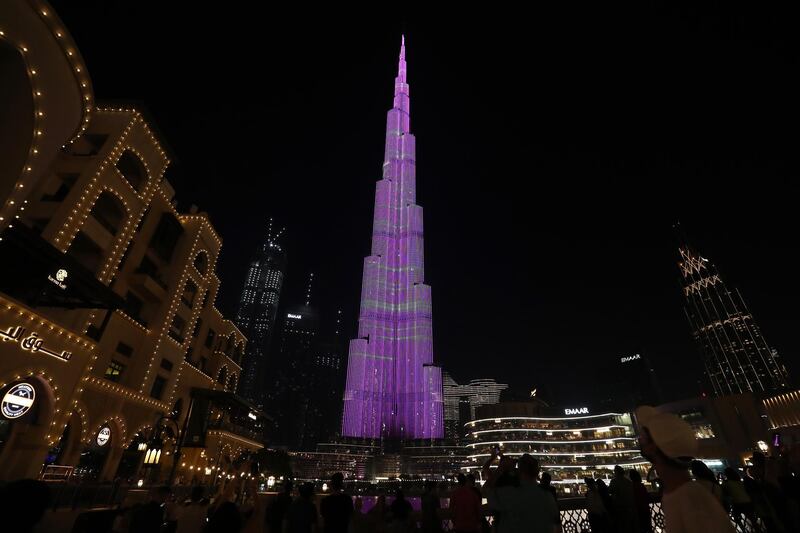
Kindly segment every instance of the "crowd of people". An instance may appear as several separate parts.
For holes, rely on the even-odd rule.
[[[82,527],[81,531],[112,531],[116,533],[319,533],[441,533],[446,529],[460,533],[556,533],[562,530],[557,494],[549,474],[540,470],[538,461],[529,453],[515,459],[495,451],[482,467],[483,486],[479,488],[473,475],[458,474],[455,490],[445,483],[426,481],[416,512],[400,488],[390,498],[381,494],[367,511],[361,498],[344,493],[344,475],[336,474],[330,479],[330,491],[318,498],[312,482],[295,487],[290,480],[285,481],[279,494],[264,498],[253,478],[232,479],[218,487],[216,494],[207,494],[204,486],[193,487],[189,499],[177,502],[169,486],[154,487],[144,502],[107,511],[115,517],[105,528]],[[800,531],[800,459],[800,453],[767,456],[755,452],[744,471],[728,467],[722,475],[715,475],[704,462],[697,460],[697,444],[691,427],[677,416],[645,407],[636,410],[640,428],[639,443],[642,455],[651,462],[663,514],[663,529],[668,533],[725,533],[740,532],[785,533]],[[586,477],[585,507],[592,533],[653,533],[651,498],[638,471],[616,467],[611,482]],[[0,488],[0,511],[10,532],[32,533],[50,504],[49,487],[41,481],[19,480]]]

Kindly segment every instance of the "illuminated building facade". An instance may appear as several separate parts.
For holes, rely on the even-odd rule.
[[[138,445],[157,442],[154,426],[167,414],[171,428],[181,427],[194,400],[193,389],[212,391],[227,399],[238,383],[246,337],[213,306],[220,283],[214,270],[222,242],[204,213],[179,213],[174,206],[174,191],[163,175],[170,161],[147,117],[138,108],[96,107],[87,70],[66,28],[46,2],[13,0],[0,4],[0,51],[8,61],[0,61],[4,80],[15,85],[8,108],[29,116],[5,127],[34,128],[30,131],[7,132],[15,142],[1,145],[3,156],[28,163],[16,174],[0,173],[14,185],[0,190],[2,232],[0,239],[0,416],[0,480],[39,476],[56,468],[92,479],[107,480],[135,475],[144,453]],[[176,476],[188,479],[215,471],[243,452],[262,448],[261,442],[231,410],[208,408],[209,423],[197,440],[187,444]],[[163,475],[172,467],[174,437],[163,434],[160,468]]]
[[[686,302],[685,310],[694,337],[701,351],[707,376],[716,395],[780,391],[788,387],[788,373],[776,351],[768,345],[745,303],[738,289],[729,289],[712,263],[685,244],[679,248],[680,258],[679,265],[683,280],[683,291]]]
[[[447,372],[443,372],[443,389],[444,405],[445,437],[449,439],[459,439],[465,424],[475,418],[475,411],[477,407],[499,403],[501,391],[508,389],[508,384],[497,383],[494,379],[475,379],[466,384],[458,384]]]
[[[247,347],[242,361],[243,373],[239,391],[243,397],[260,406],[264,405],[269,373],[269,356],[273,330],[275,325],[286,266],[286,256],[279,242],[283,230],[273,233],[272,220],[270,220],[266,240],[260,247],[249,268],[236,315],[236,324],[248,339]]]
[[[402,42],[392,110],[388,111],[383,176],[376,186],[372,239],[372,253],[364,261],[358,337],[350,342],[342,428],[342,436],[371,439],[380,438],[401,439],[442,438],[444,433],[441,368],[433,364],[431,287],[424,283],[423,209],[416,204],[415,139],[410,130],[409,86],[406,81],[405,46]]]
[[[560,491],[574,493],[579,491],[585,477],[608,479],[613,473],[614,466],[619,465],[627,469],[639,469],[645,472],[649,464],[639,453],[633,421],[630,414],[609,412],[600,414],[549,416],[499,416],[471,421],[465,427],[466,433],[467,463],[463,470],[479,474],[482,466],[489,457],[494,447],[498,446],[504,455],[518,457],[526,453],[532,455],[540,462],[541,468],[552,475],[554,484]],[[503,414],[502,410],[493,409],[495,415]],[[585,412],[580,407],[574,412]]]

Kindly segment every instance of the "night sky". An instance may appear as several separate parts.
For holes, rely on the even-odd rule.
[[[573,4],[562,12],[465,12],[443,16],[409,10],[405,15],[311,8],[282,13],[266,3],[117,2],[54,2],[87,62],[98,101],[136,101],[145,105],[176,159],[168,174],[183,210],[195,203],[207,212],[225,242],[218,268],[223,285],[218,307],[232,317],[252,251],[263,240],[268,216],[285,227],[289,267],[283,302],[301,302],[307,272],[316,273],[315,302],[329,311],[343,307],[348,337],[355,334],[363,257],[369,254],[374,183],[381,175],[386,110],[391,101],[401,31],[406,33],[413,130],[417,137],[418,202],[425,209],[426,281],[433,287],[435,358],[459,380],[491,376],[522,388],[537,386],[557,402],[574,405],[595,399],[607,377],[596,371],[604,362],[639,351],[653,360],[669,399],[696,394],[701,367],[682,308],[673,223],[680,219],[694,246],[717,264],[729,285],[739,287],[769,342],[783,355],[796,382],[800,376],[797,229],[798,38],[788,14],[748,11],[724,13],[647,8],[585,11]]]

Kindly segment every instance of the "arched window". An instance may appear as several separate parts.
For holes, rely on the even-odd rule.
[[[226,381],[227,377],[227,367],[223,366],[220,371],[217,380],[218,383],[224,385]]]
[[[147,171],[138,156],[129,150],[126,150],[115,165],[122,175],[131,185],[135,190],[139,191],[147,181]]]
[[[231,374],[228,385],[227,390],[231,392],[235,392],[236,390],[238,380],[238,376],[235,374]]]
[[[202,251],[196,255],[194,262],[194,266],[197,270],[199,272],[204,275],[206,274],[208,265],[208,257],[206,252]]]
[[[116,235],[127,215],[126,211],[123,204],[120,199],[108,191],[104,191],[98,198],[91,211],[92,217],[112,235]]]

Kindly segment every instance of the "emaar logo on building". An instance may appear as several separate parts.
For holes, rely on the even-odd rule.
[[[287,314],[287,318],[292,319],[302,319],[302,315],[289,313]]]
[[[578,408],[568,408],[564,409],[564,413],[567,415],[589,414],[589,410],[588,407],[582,407]]]
[[[634,354],[634,355],[623,357],[621,357],[621,363],[625,363],[630,361],[637,360],[641,359],[641,358],[640,354]]]

